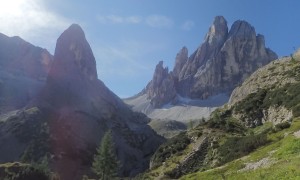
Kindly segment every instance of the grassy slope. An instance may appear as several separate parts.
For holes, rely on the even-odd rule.
[[[281,179],[300,179],[300,138],[296,138],[293,133],[300,130],[300,119],[294,119],[291,127],[278,132],[270,133],[268,134],[268,138],[271,142],[264,146],[249,154],[249,155],[226,164],[221,167],[202,172],[193,173],[182,177],[183,180],[194,179],[216,180],[229,179],[237,180],[244,179],[272,179],[276,180]],[[269,159],[269,163],[264,167],[258,167],[257,169],[253,169],[241,171],[249,163],[255,163],[265,158]],[[256,133],[261,130],[270,126],[268,123],[253,130],[255,134]]]
[[[251,87],[255,87],[259,85],[258,91],[245,95],[246,98],[236,105],[230,108],[226,106],[215,111],[206,125],[197,127],[191,130],[186,133],[192,141],[183,151],[176,152],[165,158],[161,158],[160,162],[164,162],[144,174],[139,178],[146,179],[168,178],[168,174],[186,158],[191,152],[195,144],[195,140],[204,136],[217,140],[217,147],[212,147],[208,149],[205,162],[197,172],[183,177],[181,179],[281,179],[300,179],[299,175],[300,171],[300,139],[296,139],[292,134],[295,131],[300,129],[300,118],[294,118],[300,115],[298,106],[300,89],[300,76],[299,71],[300,69],[299,56],[296,61],[289,58],[272,63],[253,78]],[[271,122],[266,123],[253,129],[245,129],[240,126],[242,119],[236,119],[232,117],[232,111],[240,109],[243,114],[253,118],[257,110],[261,111],[271,106],[284,106],[293,111],[294,120],[291,128],[280,130],[274,128]],[[239,171],[252,164],[258,164],[258,162],[263,162],[270,165],[252,170]],[[262,75],[277,80],[264,84],[263,82],[257,83]],[[212,133],[204,133],[203,128]],[[162,154],[168,152],[164,150]],[[175,137],[178,141],[179,137]],[[195,135],[192,134],[195,130]]]

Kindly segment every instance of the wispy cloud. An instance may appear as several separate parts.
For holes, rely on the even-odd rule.
[[[60,32],[67,27],[70,23],[68,20],[54,13],[48,11],[44,6],[42,0],[18,0],[16,1],[7,1],[1,4],[0,11],[0,32],[10,36],[14,36],[17,35],[23,37],[23,38],[31,41],[35,39],[40,41],[46,37],[48,38],[53,36],[53,37],[57,36],[58,32]]]
[[[195,25],[194,21],[188,20],[186,21],[182,24],[181,28],[186,31],[190,31]]]
[[[95,56],[97,57],[97,68],[99,73],[100,79],[104,76],[107,77],[115,76],[119,76],[129,78],[134,78],[146,72],[152,72],[152,70],[155,65],[156,61],[148,61],[142,58],[154,52],[162,50],[166,48],[167,45],[148,42],[141,42],[133,40],[126,40],[112,45],[108,44],[101,44],[97,45],[94,49]]]
[[[97,18],[98,22],[105,24],[144,24],[150,27],[157,28],[168,28],[172,27],[174,23],[172,19],[166,16],[160,15],[150,15],[146,17],[136,16],[129,16],[109,15],[104,15],[106,16],[101,15],[97,15]]]
[[[117,24],[124,23],[133,24],[137,24],[141,22],[142,22],[142,18],[138,16],[132,16],[124,17],[116,15],[109,15],[105,16],[97,15],[97,20],[101,23],[108,23]]]
[[[168,28],[172,27],[174,23],[173,24],[173,20],[165,16],[159,15],[151,15],[146,18],[146,24],[150,26],[150,27],[163,28]]]

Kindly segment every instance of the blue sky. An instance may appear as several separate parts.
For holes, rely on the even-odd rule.
[[[18,35],[35,45],[43,47],[54,53],[56,39],[71,23],[77,23],[81,25],[92,48],[97,62],[98,76],[111,90],[121,97],[131,96],[141,91],[152,77],[156,63],[161,60],[172,70],[176,53],[184,46],[188,47],[190,55],[200,45],[215,16],[220,15],[226,17],[229,27],[236,20],[246,20],[256,28],[256,32],[264,35],[267,47],[271,48],[280,56],[289,55],[296,49],[300,47],[300,14],[299,10],[300,0],[197,0],[91,0],[87,1],[79,0],[6,0],[1,3],[0,12],[0,32],[11,36]]]

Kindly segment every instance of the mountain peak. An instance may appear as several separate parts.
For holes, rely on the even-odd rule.
[[[158,145],[162,142],[161,137],[157,136],[147,125],[148,120],[145,116],[133,112],[123,103],[121,99],[108,89],[102,81],[97,79],[96,64],[95,59],[91,48],[85,37],[84,33],[79,25],[73,24],[61,34],[57,41],[53,63],[45,87],[37,99],[37,106],[51,114],[50,124],[57,124],[53,130],[52,136],[56,144],[53,152],[54,156],[59,156],[59,152],[66,152],[66,156],[53,162],[57,172],[61,175],[62,179],[79,179],[73,177],[78,175],[73,173],[85,166],[88,161],[92,160],[92,156],[86,157],[86,154],[90,154],[93,147],[97,147],[96,146],[106,130],[112,130],[113,138],[120,162],[122,166],[119,171],[120,175],[127,176],[131,176],[136,174],[147,168],[149,160],[149,154],[153,153]],[[69,162],[68,158],[79,152],[84,152],[77,156],[76,160],[72,160],[72,167],[67,170],[59,168],[65,161]],[[68,135],[68,138],[60,138],[65,136]],[[67,124],[68,128],[65,128]]]
[[[168,74],[168,71],[163,68],[163,62],[159,63],[155,71],[152,81],[151,80],[144,92],[152,105],[156,108],[171,102],[176,102],[177,94],[183,97],[199,99],[204,99],[221,94],[228,95],[234,88],[248,77],[257,69],[262,66],[277,58],[276,54],[265,46],[265,39],[261,34],[256,35],[255,29],[248,22],[241,20],[234,22],[229,32],[227,22],[223,16],[216,16],[206,35],[203,43],[188,57],[188,52],[186,48],[182,48],[176,55],[174,70]]]
[[[173,71],[173,75],[176,77],[178,77],[181,70],[186,62],[187,62],[188,58],[188,50],[185,46],[177,53],[175,61],[175,65]]]
[[[228,32],[228,29],[227,22],[223,16],[216,16],[213,22],[213,23],[209,29],[209,31],[206,36],[205,41],[209,42],[209,44],[213,44],[218,43],[221,41],[224,41],[227,36]]]
[[[97,79],[96,62],[93,53],[89,44],[86,39],[83,31],[80,26],[76,24],[72,24],[69,28],[64,31],[58,39],[56,45],[53,64],[48,77],[56,79],[61,79],[62,77],[66,80],[75,79],[86,79],[91,81]]]
[[[256,35],[255,28],[248,23],[247,21],[242,20],[238,20],[234,22],[229,33],[229,36],[243,36],[241,37],[250,36],[254,36]]]
[[[213,23],[214,25],[217,24],[227,24],[227,23],[226,19],[222,16],[216,16],[214,19]]]

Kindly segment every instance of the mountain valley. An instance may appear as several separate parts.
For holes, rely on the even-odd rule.
[[[183,47],[176,55],[174,67],[170,72],[161,60],[156,66],[152,79],[141,92],[130,98],[122,99],[112,92],[100,79],[96,66],[96,58],[82,28],[77,24],[72,24],[57,38],[54,56],[50,54],[47,50],[33,45],[18,37],[9,37],[0,33],[0,179],[23,180],[55,180],[108,179],[100,176],[94,171],[95,155],[102,152],[103,140],[107,133],[111,134],[111,148],[108,152],[116,155],[117,160],[116,167],[117,171],[111,179],[162,179],[277,179],[300,179],[300,49],[288,56],[278,58],[277,54],[265,46],[264,36],[256,33],[255,28],[246,21],[240,20],[234,21],[229,29],[226,19],[222,16],[216,16],[200,46],[190,56],[187,48]]]

